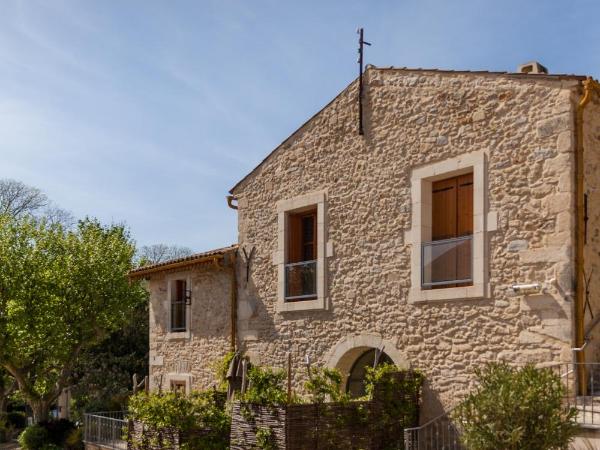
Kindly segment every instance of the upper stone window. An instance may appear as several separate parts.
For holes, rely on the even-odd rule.
[[[411,261],[411,288],[409,292],[409,302],[477,298],[489,297],[488,260],[486,241],[486,233],[497,228],[497,216],[495,212],[487,210],[487,172],[486,155],[482,150],[453,158],[429,164],[413,169],[411,179],[411,194],[412,228],[405,235],[406,242],[412,246]]]
[[[431,212],[432,216],[431,241],[422,243],[422,287],[433,289],[472,285],[473,280],[472,265],[473,222],[473,173],[457,176],[431,183],[432,192],[431,196],[432,204]]]
[[[285,301],[293,301],[309,300],[316,298],[317,292],[316,274],[317,264],[317,211],[315,207],[305,211],[288,214],[288,229],[287,256],[285,278]]]
[[[192,291],[191,290],[191,279],[187,276],[183,276],[179,275],[173,275],[168,277],[167,282],[168,327],[168,337],[175,338],[190,337]]]
[[[331,244],[326,244],[326,209],[325,192],[316,192],[277,202],[278,226],[278,246],[274,254],[274,263],[278,268],[277,301],[277,311],[286,312],[326,308],[326,256],[330,256],[332,252]]]
[[[186,280],[176,279],[171,284],[171,314],[170,316],[171,320],[170,329],[174,332],[181,332],[187,330],[187,322],[186,318],[187,314],[187,303],[188,293]]]

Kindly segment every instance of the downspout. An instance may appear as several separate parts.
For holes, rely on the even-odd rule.
[[[238,305],[237,296],[237,250],[231,254],[230,264],[231,274],[230,313],[231,317],[231,340],[230,345],[231,351],[235,351],[237,347],[237,309]],[[226,198],[228,207],[235,210],[238,210],[238,205],[233,204],[233,200],[237,202],[237,198],[233,195],[228,195]]]
[[[230,346],[232,351],[235,351],[237,346],[237,309],[238,305],[237,298],[237,250],[231,254],[230,264],[231,272],[231,293],[230,297],[231,319],[231,341]]]
[[[575,359],[577,366],[578,389],[580,395],[586,395],[587,387],[587,377],[585,365],[585,346],[586,342],[585,329],[585,311],[584,307],[585,297],[584,252],[584,243],[585,239],[584,232],[585,227],[584,188],[584,136],[583,129],[584,109],[591,99],[591,94],[594,89],[600,90],[600,84],[591,78],[587,78],[583,83],[583,94],[578,103],[576,115],[576,169],[576,209],[577,213],[576,228],[576,296],[574,308],[575,320]]]

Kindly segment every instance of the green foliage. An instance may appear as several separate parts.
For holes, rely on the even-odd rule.
[[[214,364],[214,369],[216,374],[216,378],[219,382],[218,389],[222,391],[226,391],[228,386],[227,373],[231,362],[235,355],[235,351],[230,351],[220,360],[216,361]]]
[[[69,420],[65,419],[54,420],[44,421],[38,424],[42,426],[47,429],[48,435],[48,443],[63,447],[66,440],[72,431],[76,429],[75,424]]]
[[[84,450],[83,435],[83,427],[78,427],[80,428],[73,429],[66,437],[64,445],[65,449],[70,450]]]
[[[285,381],[286,375],[284,371],[280,370],[275,370],[268,368],[261,368],[253,365],[248,372],[248,387],[245,393],[242,397],[242,402],[258,405],[269,406],[283,405],[287,404],[287,391],[285,387]]]
[[[63,447],[50,443],[46,443],[48,444],[43,445],[40,450],[63,450]]]
[[[104,339],[127,323],[130,312],[146,300],[147,294],[139,283],[130,283],[125,275],[131,269],[135,248],[127,232],[121,225],[104,226],[93,220],[82,220],[75,229],[65,229],[62,225],[32,218],[27,216],[18,218],[5,215],[0,217],[0,331],[0,363],[17,379],[21,393],[34,411],[35,420],[44,420],[47,416],[48,408],[66,384],[74,365],[80,354]]]
[[[377,411],[377,416],[370,419],[378,429],[383,439],[383,448],[402,448],[403,442],[394,440],[393,435],[390,431],[400,426],[404,428],[417,425],[419,413],[418,408],[418,400],[420,396],[424,377],[421,372],[414,370],[403,370],[392,364],[385,363],[374,368],[370,367],[366,368],[365,389],[368,399],[381,404],[382,408]]]
[[[565,448],[577,429],[576,419],[576,409],[566,410],[562,402],[565,394],[565,390],[560,378],[548,369],[537,369],[532,364],[518,370],[505,364],[495,364],[487,366],[477,372],[479,386],[454,413],[462,431],[462,439],[469,450],[490,450],[502,448],[508,450],[548,450]]]
[[[256,435],[257,447],[262,450],[277,450],[278,446],[277,447],[276,441],[271,428],[269,427],[261,427],[256,431]]]
[[[342,391],[342,377],[340,372],[336,369],[310,367],[309,370],[309,379],[305,384],[305,388],[309,396],[308,401],[312,403],[322,404],[327,401],[334,402],[349,402],[350,396]]]
[[[124,410],[131,392],[133,374],[144,375],[148,373],[148,304],[144,302],[128,313],[127,323],[120,329],[111,333],[108,338],[82,353],[73,371],[71,392],[73,401],[72,411],[75,418],[82,421],[83,413],[93,411],[117,411]]]
[[[44,447],[48,443],[48,432],[46,428],[38,424],[33,425],[28,427],[19,435],[18,440],[19,444],[23,449],[28,450],[38,450]]]
[[[142,392],[131,397],[129,404],[129,413],[131,418],[142,422],[156,430],[170,428],[179,429],[184,436],[189,436],[189,440],[183,445],[182,449],[196,449],[219,450],[228,448],[230,424],[230,418],[225,409],[217,400],[214,392],[195,392],[188,396],[175,392],[146,394]],[[202,431],[200,435],[193,432]]]
[[[20,411],[11,411],[6,414],[7,423],[17,429],[25,429],[27,422],[25,413]]]

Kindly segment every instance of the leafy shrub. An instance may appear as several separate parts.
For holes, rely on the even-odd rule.
[[[350,396],[342,391],[342,377],[340,373],[337,369],[319,368],[311,368],[309,370],[309,379],[305,384],[305,388],[309,396],[308,400],[313,403],[324,403],[325,401],[338,402],[346,402],[350,400]]]
[[[79,427],[71,431],[66,437],[64,445],[65,449],[70,450],[84,450],[83,437],[83,428]]]
[[[257,447],[262,450],[277,450],[277,444],[271,428],[264,428],[260,427],[256,432],[256,439]]]
[[[58,420],[52,420],[40,422],[40,425],[47,429],[48,435],[48,442],[56,445],[62,448],[67,438],[72,431],[76,429],[76,425],[72,422],[66,419],[60,419]]]
[[[220,360],[214,363],[214,367],[216,378],[219,382],[218,389],[222,391],[226,391],[228,387],[227,373],[231,362],[235,355],[236,352],[230,351]]]
[[[5,442],[8,440],[7,433],[8,435],[8,422],[5,416],[0,414],[0,443]]]
[[[63,450],[63,447],[51,443],[47,443],[42,447],[38,450]]]
[[[577,429],[575,409],[567,410],[562,403],[565,393],[565,389],[559,377],[547,369],[536,369],[532,364],[518,370],[505,364],[494,363],[477,372],[479,386],[455,412],[455,417],[462,430],[462,439],[469,450],[492,450],[496,449],[517,450],[549,450],[565,448]]]
[[[26,413],[19,411],[11,411],[6,414],[7,423],[17,429],[23,429],[27,426]]]
[[[188,396],[178,392],[158,393],[147,394],[143,392],[131,397],[129,404],[129,414],[132,419],[139,421],[157,430],[170,428],[179,430],[183,436],[188,436],[187,442],[182,444],[182,449],[202,449],[213,450],[224,449],[228,447],[230,424],[230,418],[225,409],[217,400],[215,392],[195,392]]]
[[[38,424],[35,424],[28,427],[19,435],[18,440],[21,447],[26,450],[38,450],[44,447],[48,443],[48,432],[46,428]]]
[[[266,406],[283,405],[287,404],[287,391],[284,383],[286,375],[284,371],[280,370],[274,370],[267,368],[262,368],[254,366],[248,372],[248,387],[242,398],[242,402]]]

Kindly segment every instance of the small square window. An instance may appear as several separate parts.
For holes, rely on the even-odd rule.
[[[179,393],[184,394],[186,393],[186,382],[183,380],[171,380],[170,383],[170,391]]]

